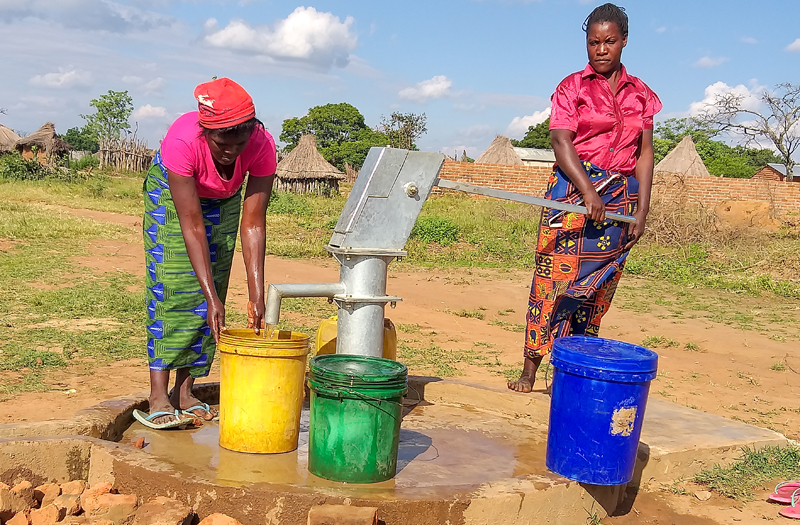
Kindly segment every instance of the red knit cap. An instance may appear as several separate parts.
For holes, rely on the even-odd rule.
[[[255,108],[251,96],[239,84],[227,78],[220,78],[199,85],[195,88],[194,95],[198,102],[199,120],[203,127],[209,129],[219,129],[228,128],[242,123],[255,117]]]

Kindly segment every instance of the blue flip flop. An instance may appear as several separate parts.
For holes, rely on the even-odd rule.
[[[206,403],[201,403],[188,408],[180,410],[180,413],[183,415],[199,419],[203,421],[219,421],[219,413],[210,420],[207,420],[193,413],[194,410],[204,410],[210,414],[211,412],[211,407]]]
[[[152,414],[148,414],[138,409],[133,411],[133,417],[146,427],[157,430],[163,430],[184,427],[192,423],[192,419],[183,417],[181,413],[176,409],[174,412],[164,411],[159,411]],[[153,419],[164,416],[174,416],[175,420],[157,424],[153,422]]]

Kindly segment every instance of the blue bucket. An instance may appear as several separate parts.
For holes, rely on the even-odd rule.
[[[630,482],[633,476],[642,424],[651,380],[656,377],[658,355],[651,350],[627,343],[593,337],[575,336],[554,339],[551,363],[554,368],[546,460],[546,468],[566,478],[585,483],[599,485],[620,485]]]

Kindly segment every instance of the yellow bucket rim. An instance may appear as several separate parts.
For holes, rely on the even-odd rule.
[[[309,352],[309,336],[303,333],[286,331],[276,331],[271,339],[267,339],[260,335],[256,335],[252,329],[225,329],[221,333],[218,347],[221,353],[239,355],[261,357],[289,357],[306,356]]]

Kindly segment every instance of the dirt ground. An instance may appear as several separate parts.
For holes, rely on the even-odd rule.
[[[757,330],[745,330],[738,325],[712,321],[694,312],[676,316],[674,307],[660,305],[663,291],[652,288],[650,281],[625,276],[614,306],[604,319],[601,336],[638,344],[648,337],[669,338],[671,346],[659,348],[659,376],[651,386],[651,393],[682,405],[771,428],[795,439],[800,439],[800,377],[800,355],[797,351],[800,322],[800,307],[781,306],[793,316],[791,323],[766,323]],[[398,333],[399,341],[434,344],[446,350],[475,349],[475,342],[489,343],[504,365],[521,365],[522,334],[489,324],[492,319],[523,324],[530,283],[530,272],[480,269],[416,270],[392,265],[387,292],[404,299],[386,314],[397,324],[420,326],[416,333]],[[148,389],[148,374],[145,359],[113,363],[90,374],[60,372],[49,379],[52,392],[21,394],[0,404],[0,423],[68,418],[78,410],[115,396],[127,395]],[[703,503],[693,496],[659,492],[635,495],[624,516],[607,518],[603,523],[624,525],[629,523],[676,524],[757,523],[778,518],[778,507],[757,501],[746,506],[716,495]],[[124,271],[144,276],[139,219],[119,214],[80,210],[80,216],[131,226],[130,239],[96,242],[79,262],[100,272]],[[301,261],[267,257],[266,275],[269,282],[319,282],[338,281],[338,268],[332,260]],[[247,300],[243,265],[240,254],[234,262],[228,304],[230,310],[244,311]],[[505,378],[483,367],[465,365],[463,380],[487,384],[505,383]],[[741,312],[757,315],[777,301],[733,296]],[[463,310],[485,312],[485,319],[459,317],[452,312]],[[216,364],[209,379],[217,381],[219,370]],[[775,363],[785,363],[783,369],[775,371]],[[703,291],[711,295],[727,293]],[[765,492],[756,495],[763,501]]]

